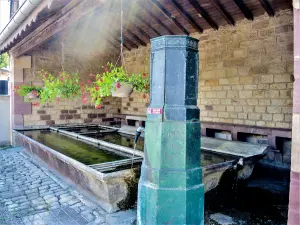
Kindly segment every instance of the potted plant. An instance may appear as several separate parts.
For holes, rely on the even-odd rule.
[[[39,72],[41,76],[44,83],[44,87],[42,89],[40,93],[41,104],[43,104],[47,102],[60,101],[60,99],[69,99],[74,98],[80,96],[80,89],[79,78],[77,73],[68,73],[64,71],[60,72],[59,72],[58,76],[55,76],[48,72],[42,70]]]
[[[40,97],[40,94],[42,90],[42,88],[31,84],[29,85],[25,85],[15,86],[15,92],[19,95],[25,97],[25,101],[31,101],[32,99],[36,99]]]
[[[96,108],[101,108],[101,102],[103,97],[111,96],[116,97],[127,97],[135,90],[139,92],[149,93],[149,85],[150,81],[149,77],[146,73],[140,74],[133,74],[129,75],[122,66],[116,66],[111,63],[108,63],[108,67],[104,67],[104,73],[94,75],[90,74],[92,81],[88,79],[88,84],[86,88],[87,91],[92,98],[92,102],[94,102]],[[83,100],[84,98],[86,101],[86,93],[84,92]]]

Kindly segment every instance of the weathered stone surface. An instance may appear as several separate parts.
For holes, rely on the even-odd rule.
[[[28,156],[24,155],[21,150],[10,150],[0,151],[0,224],[21,225],[32,225],[37,224],[46,225],[61,225],[78,224],[82,225],[91,224],[97,225],[105,223],[105,217],[107,213],[99,206],[80,194],[70,186],[66,184],[62,185],[63,181],[45,169],[35,162],[29,160]],[[118,221],[123,222],[118,224],[132,224],[131,221],[127,220],[121,216],[111,221]],[[135,210],[128,214],[131,216],[127,218],[134,220]],[[12,191],[13,188],[21,188],[25,189],[22,191]],[[112,225],[117,223],[107,223]]]
[[[291,92],[293,89],[293,57],[293,32],[292,28],[293,14],[291,11],[284,11],[279,15],[277,20],[270,20],[267,15],[260,16],[254,21],[244,21],[241,23],[237,23],[233,30],[226,29],[215,31],[207,31],[203,40],[202,35],[194,34],[200,41],[200,63],[198,96],[199,96],[198,106],[202,111],[200,121],[208,121],[252,125],[259,125],[265,127],[288,128],[292,128],[292,122],[291,117],[287,117],[286,123],[270,120],[265,120],[258,117],[252,117],[248,118],[249,111],[230,111],[237,113],[245,113],[246,117],[238,119],[233,118],[232,114],[226,114],[226,105],[237,106],[243,109],[249,105],[266,107],[271,106],[278,108],[277,112],[285,116],[291,114],[292,106],[292,102]],[[141,115],[146,115],[146,108],[144,104],[151,102],[148,95],[144,98],[143,94],[133,93],[129,98],[122,98],[122,113],[126,114]],[[150,45],[126,52],[125,59],[128,71],[133,72],[137,72],[138,68],[148,67],[149,63],[143,65],[148,56]],[[280,104],[273,105],[270,100],[280,100]],[[214,112],[221,112],[222,118],[215,116]],[[141,57],[135,57],[138,53]],[[149,72],[149,67],[145,69]],[[298,103],[295,100],[294,105]]]

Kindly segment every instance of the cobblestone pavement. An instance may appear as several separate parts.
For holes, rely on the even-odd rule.
[[[22,148],[14,148],[6,150],[0,150],[0,225],[65,225],[69,224],[74,225],[78,225],[115,224],[120,225],[135,224],[136,216],[136,212],[132,210],[110,214],[106,212],[99,206],[89,200],[78,191],[61,180],[47,169],[24,153]]]

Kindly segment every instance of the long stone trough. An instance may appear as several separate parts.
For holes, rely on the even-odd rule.
[[[92,146],[99,148],[99,151],[104,150],[124,157],[118,160],[87,165],[81,162],[39,142],[30,137],[23,134],[26,129],[14,130],[14,138],[16,145],[20,145],[24,146],[26,153],[34,157],[37,157],[58,173],[63,176],[70,182],[76,185],[86,192],[93,195],[95,199],[103,208],[109,212],[114,212],[121,209],[132,207],[135,203],[137,195],[137,185],[140,172],[140,167],[143,157],[143,152],[126,147],[89,137],[85,136],[85,133],[80,134],[64,129],[67,127],[50,127],[45,131],[57,133],[70,138],[75,141],[79,140]],[[202,137],[201,145],[202,155],[202,176],[206,192],[217,187],[223,175],[226,171],[233,170],[237,173],[238,179],[247,179],[252,173],[255,163],[265,155],[269,146],[256,145],[245,143],[220,140],[212,138]],[[122,129],[110,127],[102,127],[106,129],[105,133],[117,132],[122,136]],[[131,134],[127,128],[126,135]],[[29,129],[34,132],[37,129]],[[78,126],[82,128],[87,126]],[[66,128],[73,128],[69,126]],[[131,131],[135,130],[131,128]]]

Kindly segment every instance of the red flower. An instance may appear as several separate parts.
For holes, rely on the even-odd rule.
[[[61,77],[61,81],[64,81],[64,77]]]
[[[87,98],[83,98],[82,101],[85,105],[86,104],[88,103]]]
[[[94,75],[92,74],[88,75],[91,77],[94,77]]]
[[[91,84],[91,81],[89,80],[86,81],[88,82],[86,83]]]
[[[18,86],[14,86],[14,89],[18,90],[20,87]]]
[[[97,109],[101,109],[102,107],[102,105],[100,104],[94,107]]]
[[[60,98],[57,97],[56,100],[58,104],[60,102]]]
[[[145,77],[149,75],[145,73],[144,72],[142,76]]]
[[[32,103],[32,106],[40,106],[40,103]]]
[[[104,71],[107,72],[108,72],[108,68],[106,67],[104,67]]]
[[[99,89],[98,85],[97,87],[96,85],[95,90],[98,91]]]
[[[121,86],[122,85],[118,82],[116,85],[117,88],[120,88]]]
[[[147,83],[145,86],[145,89],[148,89],[149,87]]]
[[[100,82],[103,82],[103,80],[104,79],[100,78]]]

